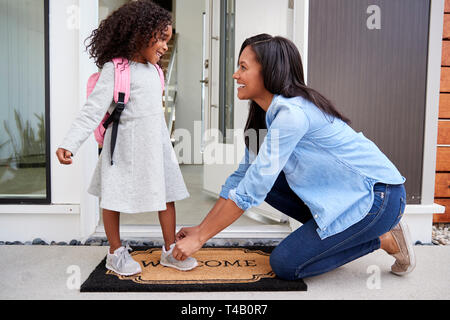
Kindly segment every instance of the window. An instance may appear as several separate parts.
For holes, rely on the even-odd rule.
[[[219,120],[219,130],[222,132],[224,139],[223,143],[233,143],[233,134],[227,135],[227,130],[231,130],[234,129],[234,82],[233,75],[235,71],[235,63],[234,65],[235,51],[235,0],[221,0],[220,39],[220,67]]]
[[[1,98],[0,107],[0,203],[50,203],[49,117],[48,22],[49,15],[48,6],[48,0],[0,0],[0,58],[2,62],[2,71],[0,75],[0,94]]]

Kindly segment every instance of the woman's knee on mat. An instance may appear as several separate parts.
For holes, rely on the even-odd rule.
[[[289,250],[283,246],[279,246],[271,253],[270,260],[270,264],[273,271],[279,278],[286,280],[293,280],[297,279],[296,274],[297,266],[289,263],[292,257],[292,253],[290,254]]]

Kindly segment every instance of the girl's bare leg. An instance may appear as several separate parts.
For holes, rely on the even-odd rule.
[[[167,251],[170,250],[170,245],[175,243],[176,220],[175,203],[171,202],[166,204],[167,209],[163,211],[159,211],[159,219],[161,226],[162,231],[165,244],[165,248]]]
[[[103,209],[103,219],[105,231],[108,240],[110,245],[110,253],[113,254],[115,250],[121,247],[122,245],[120,238],[120,230],[119,232],[120,224],[120,212]]]

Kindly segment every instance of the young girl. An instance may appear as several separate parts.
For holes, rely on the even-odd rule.
[[[176,225],[174,201],[181,200],[189,196],[171,143],[162,108],[162,90],[159,75],[155,65],[168,49],[167,44],[172,35],[172,23],[170,13],[148,0],[129,1],[100,23],[100,27],[92,32],[88,46],[90,54],[101,70],[101,74],[92,93],[74,122],[56,153],[61,164],[72,164],[71,156],[75,155],[84,141],[93,133],[107,111],[112,111],[115,106],[113,99],[114,83],[114,65],[112,59],[119,57],[128,59],[130,70],[130,98],[120,118],[114,154],[114,166],[110,162],[111,124],[106,131],[103,150],[99,158],[88,192],[100,198],[105,230],[110,246],[106,264],[107,268],[121,275],[131,275],[141,272],[141,267],[129,254],[128,249],[121,245],[119,229],[119,213],[134,213],[158,211],[165,244],[162,249],[161,264],[181,270],[190,270],[197,265],[196,259],[181,261],[174,259],[171,254],[175,241],[175,229]]]
[[[405,180],[394,165],[373,142],[353,130],[348,124],[349,120],[342,115],[327,98],[305,85],[301,58],[298,50],[289,39],[262,34],[246,40],[241,48],[238,69],[233,76],[238,85],[238,99],[251,101],[246,129],[269,129],[262,145],[252,145],[246,140],[246,155],[236,171],[227,179],[222,189],[221,197],[201,224],[195,227],[181,229],[177,235],[177,243],[172,255],[183,260],[198,250],[209,239],[235,221],[244,211],[265,201],[280,211],[301,222],[302,226],[285,238],[271,254],[270,261],[273,271],[281,278],[291,280],[323,274],[380,248],[396,259],[390,270],[397,275],[409,274],[415,268],[415,256],[407,227],[401,219],[405,208],[406,193],[403,184]]]

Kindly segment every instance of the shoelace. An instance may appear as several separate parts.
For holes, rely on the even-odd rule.
[[[117,265],[120,268],[124,267],[123,266],[129,258],[131,258],[129,251],[132,251],[131,247],[127,244],[127,246],[122,250],[120,252],[118,256]]]

